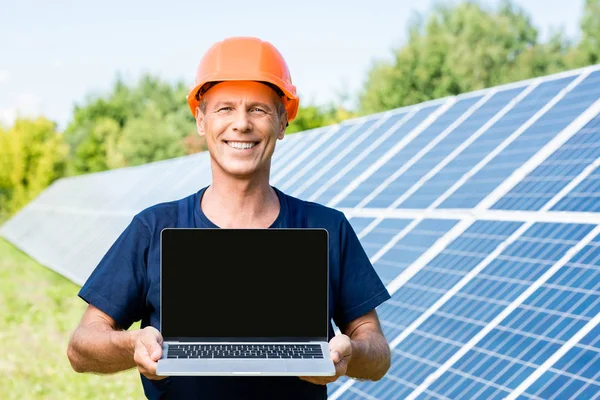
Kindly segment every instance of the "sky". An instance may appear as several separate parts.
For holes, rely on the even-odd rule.
[[[273,43],[285,57],[301,97],[301,104],[338,102],[345,95],[355,99],[374,61],[391,59],[392,49],[400,47],[406,39],[407,24],[416,13],[425,14],[435,2],[431,0],[303,0],[294,2],[277,0],[177,1],[168,2],[148,0],[57,1],[0,0],[0,122],[9,125],[17,115],[28,116],[43,115],[57,122],[61,130],[68,124],[75,104],[85,104],[87,97],[109,93],[118,75],[133,83],[144,73],[151,73],[172,82],[181,80],[187,85],[192,85],[196,67],[202,55],[212,44],[228,36],[255,36]],[[516,0],[531,16],[543,39],[554,29],[562,28],[569,37],[577,38],[584,0]],[[486,4],[496,4],[496,0],[487,0]]]

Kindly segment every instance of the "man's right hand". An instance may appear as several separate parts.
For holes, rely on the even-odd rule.
[[[157,376],[156,373],[157,361],[162,357],[162,347],[163,339],[161,333],[154,327],[149,326],[135,332],[134,354],[133,358],[140,373],[150,380],[160,380],[166,378],[166,376]]]

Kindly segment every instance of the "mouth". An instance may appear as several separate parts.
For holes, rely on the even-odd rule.
[[[230,147],[237,150],[242,151],[246,151],[250,150],[256,146],[259,142],[247,141],[229,141],[225,140],[224,142]]]

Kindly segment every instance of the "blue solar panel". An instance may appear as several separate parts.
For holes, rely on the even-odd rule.
[[[403,138],[428,117],[440,106],[438,105],[431,105],[423,108],[419,110],[400,126],[395,129],[393,133],[366,154],[362,160],[351,168],[346,174],[340,177],[334,182],[322,193],[315,199],[311,199],[322,204],[329,204],[331,200],[349,185],[353,181],[379,159]],[[398,115],[391,118],[398,122],[402,119],[403,115]]]
[[[480,171],[473,176],[445,201],[441,204],[441,208],[469,208],[474,207],[488,194],[519,167],[530,158],[593,103],[600,98],[600,70],[592,73],[568,93],[555,105],[537,121],[527,129],[505,149],[493,159]]]
[[[491,126],[469,146],[460,153],[443,169],[433,176],[408,199],[418,203],[424,208],[429,206],[433,203],[456,182],[480,162],[515,131],[528,120],[574,79],[572,78],[565,78],[542,83],[516,105],[498,121]]]
[[[372,257],[388,243],[396,235],[409,225],[412,220],[402,219],[385,219],[378,223],[371,231],[361,238],[361,242],[368,256]]]
[[[319,152],[322,148],[329,147],[350,130],[356,123],[347,123],[339,126],[339,129],[332,129],[328,130],[321,135],[315,135],[314,140],[313,141],[307,140],[302,143],[302,147],[299,151],[295,149],[298,153],[296,158],[302,157],[303,160],[309,159],[310,161],[312,155]],[[274,178],[271,182],[282,188],[286,185],[290,178],[294,176],[303,165],[301,162],[296,168],[290,168],[286,170],[287,164],[282,167],[285,172],[274,171]],[[320,142],[319,147],[314,144]]]
[[[372,130],[369,135],[363,135],[359,138],[354,138],[346,140],[339,151],[344,151],[346,146],[355,146],[344,156],[338,160],[326,166],[321,166],[311,173],[306,175],[309,179],[311,175],[320,174],[320,176],[309,186],[292,193],[292,195],[303,198],[310,198],[316,191],[323,191],[324,186],[328,184],[334,177],[341,173],[344,168],[353,162],[360,162],[361,153],[366,152],[363,156],[367,156],[366,148],[368,145],[384,135],[389,135],[394,131],[390,131],[401,119],[406,117],[405,113],[397,115],[393,115],[388,118],[378,127]]]
[[[592,230],[593,225],[537,223],[530,228],[438,311],[415,331],[414,339],[403,341],[397,349],[410,352],[409,344],[418,341],[431,352],[440,356],[423,358],[439,367],[521,294],[570,249]],[[495,391],[513,388],[533,370],[516,373],[515,369],[510,369],[511,373],[506,372],[510,357],[525,357],[527,351],[532,357],[541,354],[528,346],[531,342],[510,339],[516,332],[526,331],[541,321],[526,321],[527,325],[517,325],[518,331],[508,318],[487,335],[428,387],[428,391],[451,398],[485,399],[498,398]],[[544,317],[544,313],[538,312],[538,316]],[[551,354],[550,347],[545,354]],[[424,393],[420,398],[428,397]]]
[[[590,121],[587,125],[556,151],[494,205],[492,209],[534,210],[538,210],[558,193],[587,167],[600,157],[600,115]]]
[[[480,99],[483,96],[472,96],[460,100],[439,117],[427,128],[416,137],[367,179],[359,185],[356,189],[336,205],[339,207],[355,207],[368,195],[372,193],[379,185],[391,176],[409,159],[416,154],[432,140]]]
[[[596,399],[600,393],[600,325],[598,325],[541,376],[529,386],[519,399]]]
[[[592,173],[577,186],[564,198],[553,207],[552,206],[552,211],[573,211],[596,212],[600,212],[600,167],[597,167]]]
[[[406,268],[419,258],[433,244],[456,224],[456,220],[423,220],[411,230],[407,235],[403,237],[397,242],[374,263],[375,269],[385,284],[389,283],[401,273]],[[365,242],[369,240],[369,234],[364,238]],[[389,224],[394,223],[391,220]]]
[[[352,128],[349,128],[345,134],[333,134],[336,140],[327,146],[322,148],[308,160],[307,165],[297,171],[297,173],[288,176],[286,183],[282,185],[281,189],[291,194],[296,194],[295,191],[302,185],[305,180],[309,179],[323,170],[323,163],[328,161],[331,157],[335,157],[335,154],[343,150],[344,147],[354,142],[376,123],[379,118],[372,118],[360,123],[354,124]]]
[[[500,92],[495,94],[475,111],[421,158],[400,175],[364,207],[391,207],[398,197],[402,194],[432,169],[456,148],[457,144],[466,140],[489,120],[525,88],[521,87]],[[404,208],[423,208],[423,203],[414,199],[400,204]]]
[[[448,289],[452,286],[484,259],[501,243],[517,230],[521,224],[516,222],[486,221],[478,221],[473,224],[393,294],[392,299],[379,307],[378,312],[386,336],[390,342],[403,331],[446,293]],[[356,390],[373,395],[376,385],[383,392],[390,391],[397,394],[401,399],[406,393],[402,388],[410,388],[415,385],[402,377],[415,367],[421,367],[416,360],[405,357],[401,357],[396,354],[393,358],[393,364],[391,370],[380,384],[361,382],[353,386]],[[390,397],[376,396],[383,399]],[[343,399],[350,398],[344,394]]]
[[[351,225],[355,232],[356,233],[358,234],[371,223],[375,220],[375,218],[363,217],[353,217],[348,219]]]

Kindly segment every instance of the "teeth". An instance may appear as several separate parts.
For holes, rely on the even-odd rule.
[[[249,149],[253,147],[258,143],[254,142],[251,143],[247,142],[235,142],[230,141],[226,142],[229,146],[234,148],[237,149]]]

